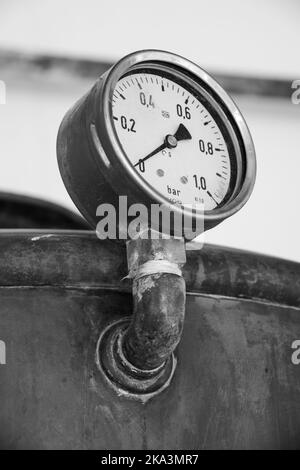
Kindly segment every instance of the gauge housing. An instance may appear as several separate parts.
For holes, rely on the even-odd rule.
[[[119,206],[118,196],[124,195],[128,196],[128,204],[143,203],[149,208],[153,204],[170,205],[170,201],[147,183],[139,174],[127,157],[117,136],[112,114],[112,105],[113,93],[118,82],[121,78],[137,70],[155,70],[159,73],[168,75],[184,82],[184,86],[189,88],[208,102],[229,136],[228,142],[232,147],[235,161],[231,162],[234,173],[231,178],[229,193],[221,206],[208,211],[193,211],[182,206],[172,205],[172,210],[177,211],[189,218],[201,220],[205,230],[212,228],[241,209],[250,196],[255,182],[256,172],[256,162],[254,146],[249,130],[239,110],[233,101],[217,82],[200,67],[186,59],[168,52],[153,50],[145,50],[128,55],[117,63],[97,81],[91,90],[67,113],[60,127],[57,142],[57,152],[60,172],[71,197],[78,208],[94,229],[99,221],[96,208],[102,203],[111,203],[117,210]]]

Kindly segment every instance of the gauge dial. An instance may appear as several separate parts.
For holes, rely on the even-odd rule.
[[[205,230],[209,230],[241,209],[250,196],[255,182],[256,170],[255,149],[247,126],[238,108],[222,87],[202,68],[186,59],[166,51],[147,50],[135,52],[121,59],[99,78],[88,93],[78,101],[66,115],[60,127],[57,140],[57,151],[60,170],[64,181],[74,202],[92,227],[96,227],[107,203],[114,208],[116,227],[123,227],[119,216],[124,214],[124,206],[120,207],[120,196],[126,196],[130,206],[141,202],[151,215],[152,204],[165,205],[174,204],[168,233],[175,234],[175,215],[182,220],[182,229],[187,224],[192,227],[198,224]],[[157,231],[165,232],[161,220]]]
[[[204,211],[210,211],[223,205],[235,178],[234,171],[234,153],[233,146],[229,144],[230,138],[218,114],[204,96],[191,85],[187,86],[179,79],[167,74],[161,74],[154,70],[137,71],[126,75],[118,81],[113,93],[112,102],[112,112],[116,133],[126,155],[141,177],[161,195],[171,202],[180,205],[203,205]]]

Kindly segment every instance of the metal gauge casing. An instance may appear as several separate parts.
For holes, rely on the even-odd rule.
[[[149,209],[152,203],[170,205],[170,200],[146,180],[133,165],[125,151],[117,133],[113,116],[114,91],[120,79],[135,73],[156,73],[162,77],[167,77],[182,85],[200,100],[204,100],[222,131],[230,159],[230,169],[231,173],[227,191],[221,203],[210,210],[192,212],[178,204],[173,205],[175,211],[185,212],[185,216],[204,221],[204,229],[208,230],[235,213],[246,203],[253,189],[256,173],[256,162],[254,146],[248,128],[237,106],[217,82],[206,72],[197,65],[184,58],[168,52],[153,50],[146,50],[133,53],[122,59],[96,81],[91,90],[74,105],[64,118],[59,130],[57,142],[57,152],[60,171],[66,187],[75,204],[94,229],[100,219],[96,214],[98,205],[108,202],[118,208],[120,195],[127,195],[129,204],[144,203]]]

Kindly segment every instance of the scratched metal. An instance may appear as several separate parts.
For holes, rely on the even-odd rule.
[[[95,360],[96,345],[101,331],[110,323],[131,314],[132,308],[130,288],[119,280],[126,270],[125,250],[97,241],[91,234],[28,232],[0,235],[0,339],[6,343],[6,365],[0,365],[0,448],[11,449],[208,449],[300,448],[300,367],[291,362],[293,341],[300,338],[300,314],[298,285],[299,265],[289,262],[216,247],[205,247],[202,253],[189,254],[185,274],[188,290],[183,338],[175,352],[177,367],[170,386],[145,404],[117,395],[99,372]],[[216,254],[206,259],[211,250]],[[237,298],[240,291],[245,298]]]

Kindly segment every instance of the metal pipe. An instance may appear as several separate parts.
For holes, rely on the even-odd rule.
[[[133,279],[133,317],[116,323],[107,328],[100,339],[97,354],[99,367],[103,370],[120,394],[121,390],[139,397],[148,397],[158,393],[165,388],[170,381],[174,372],[176,362],[173,356],[173,352],[181,338],[185,313],[185,282],[180,269],[186,262],[185,247],[183,239],[153,239],[151,233],[149,239],[138,238],[127,243],[127,253],[129,273],[129,277]]]
[[[133,275],[133,319],[125,335],[123,344],[125,356],[132,364],[140,369],[148,370],[159,367],[170,357],[180,340],[182,332],[185,313],[185,282],[179,269],[185,262],[185,249],[183,240],[173,238],[168,240],[161,239],[155,240],[150,238],[146,240],[140,239],[129,241],[127,245],[128,266]]]

